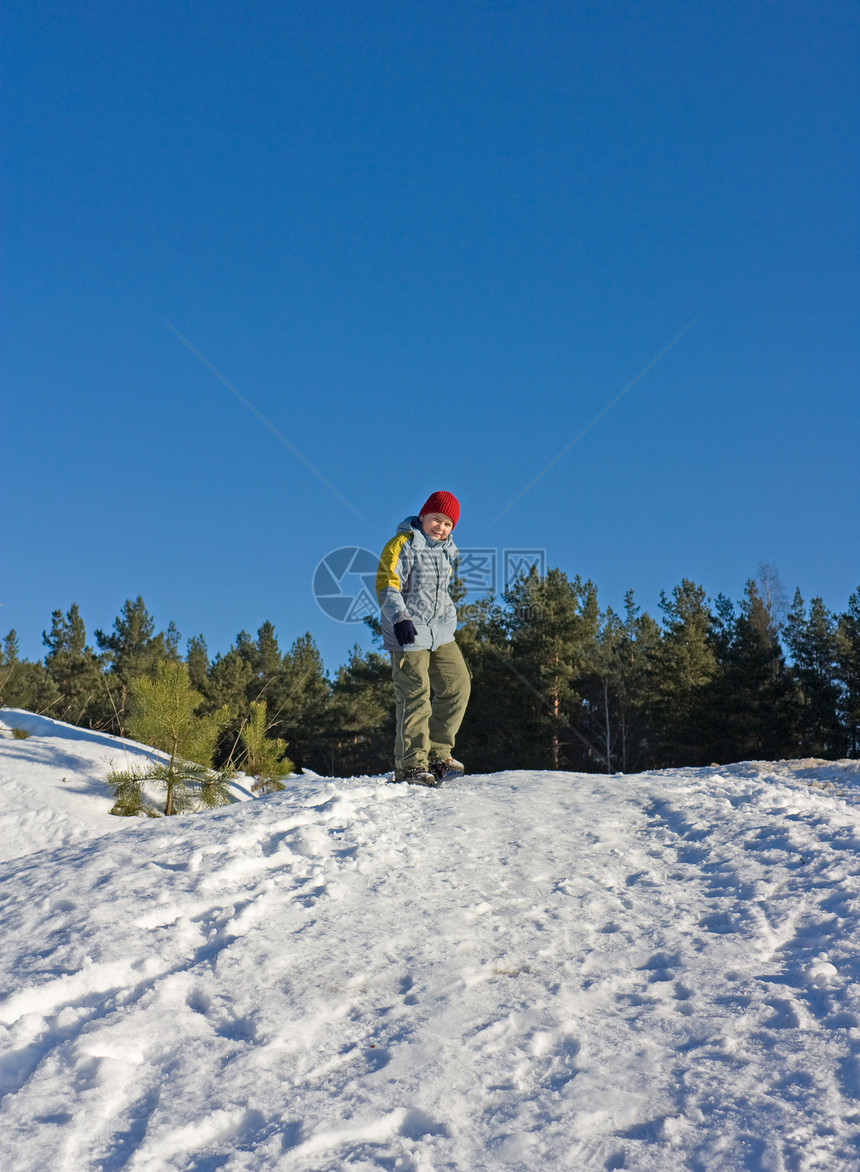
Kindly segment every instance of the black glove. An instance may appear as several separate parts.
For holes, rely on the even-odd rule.
[[[394,632],[398,642],[402,646],[408,645],[414,643],[416,638],[416,629],[413,623],[410,619],[404,619],[394,624]]]

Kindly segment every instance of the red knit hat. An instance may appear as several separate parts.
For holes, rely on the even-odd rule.
[[[460,508],[458,500],[452,493],[444,491],[438,491],[431,494],[418,515],[423,516],[429,513],[440,513],[450,518],[455,527],[459,518]]]

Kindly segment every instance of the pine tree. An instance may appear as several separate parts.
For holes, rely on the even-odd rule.
[[[640,614],[630,590],[625,597],[625,616],[624,621],[609,608],[603,615],[590,661],[590,671],[585,693],[588,719],[587,734],[602,751],[607,772],[629,772],[641,762],[647,743],[647,726],[644,716],[646,683],[649,663],[659,640],[659,627],[647,614]]]
[[[517,681],[512,690],[520,696],[520,719],[524,740],[520,750],[529,763],[554,768],[605,768],[605,758],[579,729],[583,714],[582,698],[576,684],[586,675],[598,625],[599,613],[595,588],[591,582],[582,582],[578,575],[572,582],[560,569],[549,568],[544,578],[534,568],[504,593],[503,621],[512,650],[507,665]]]
[[[793,724],[795,689],[784,660],[774,609],[759,592],[757,584],[748,579],[739,614],[723,597],[717,600],[717,617],[710,637],[717,657],[717,670],[702,692],[709,715],[710,742],[709,755],[722,762],[790,756],[793,746]]]
[[[250,717],[252,703],[264,701],[269,695],[283,667],[283,658],[279,649],[273,625],[267,621],[259,629],[256,641],[242,629],[226,655],[216,657],[201,688],[210,710],[225,705],[231,710],[231,719],[223,733],[217,756],[219,760],[225,761],[231,758],[241,738],[241,732]],[[202,648],[196,646],[199,667],[202,668],[202,656],[205,652],[205,643]]]
[[[123,736],[127,711],[127,698],[131,681],[145,675],[153,680],[160,664],[166,660],[179,662],[178,647],[180,636],[174,625],[170,624],[167,632],[155,633],[155,625],[140,595],[134,601],[127,599],[110,635],[101,630],[95,630],[96,641],[102,653],[102,660],[106,667],[105,681],[112,707],[111,731]]]
[[[13,627],[4,638],[2,649],[0,649],[0,663],[13,665],[19,661],[19,645],[17,632]]]
[[[263,701],[251,703],[249,716],[239,736],[245,752],[240,762],[243,772],[255,779],[254,792],[267,794],[285,789],[283,779],[294,771],[293,762],[286,757],[287,744],[285,740],[267,737],[267,704]]]
[[[61,698],[57,687],[42,664],[20,659],[17,632],[12,628],[4,638],[0,656],[0,707],[20,708],[37,713],[53,713],[58,706]]]
[[[845,734],[839,720],[840,688],[835,616],[824,605],[820,596],[811,600],[808,613],[799,590],[797,590],[786,623],[786,642],[792,658],[792,673],[800,691],[799,718],[800,725],[798,749],[803,755],[826,758],[841,757],[846,749]]]
[[[620,660],[619,650],[623,636],[623,623],[610,607],[601,617],[601,623],[590,658],[590,671],[584,689],[586,730],[588,735],[601,750],[607,772],[612,773],[621,720],[617,702],[619,683],[618,668]]]
[[[364,652],[356,645],[352,650],[348,663],[338,669],[325,710],[325,728],[322,740],[326,750],[326,770],[334,775],[343,776],[378,773],[388,766],[394,740],[394,698],[389,659],[376,652]]]
[[[288,741],[295,761],[300,768],[307,767],[323,771],[326,767],[325,747],[326,711],[329,701],[331,688],[318,650],[309,632],[295,641],[284,656],[280,670],[267,686],[269,722],[273,734]]]
[[[254,652],[253,665],[257,676],[261,683],[266,683],[277,675],[283,665],[283,657],[280,651],[274,625],[266,620],[258,630]]]
[[[661,591],[660,606],[665,618],[662,636],[651,660],[649,696],[649,715],[654,741],[655,763],[664,766],[705,764],[710,758],[711,729],[703,690],[717,673],[717,659],[709,636],[715,622],[704,589],[688,579],[682,579],[681,585],[674,588],[671,600]]]
[[[145,800],[145,786],[154,785],[165,791],[164,815],[173,815],[186,812],[199,806],[206,808],[227,804],[232,800],[227,787],[231,771],[212,769],[212,760],[219,734],[230,715],[226,709],[206,716],[196,715],[204,698],[190,687],[187,665],[167,660],[157,667],[155,677],[141,676],[129,683],[129,734],[161,752],[167,757],[144,768],[112,772],[106,781],[117,797],[112,813],[129,815],[154,813]]]
[[[840,713],[848,754],[853,757],[860,756],[860,588],[850,596],[847,611],[839,616],[836,632],[836,656],[838,681],[841,687]]]
[[[238,646],[232,646],[224,656],[217,655],[211,665],[204,690],[208,711],[227,706],[230,710],[234,720],[240,723],[247,713],[249,690],[254,698],[259,691],[253,666],[240,643]]]
[[[175,623],[171,620],[168,625],[167,629],[163,636],[166,656],[171,660],[178,663],[181,657],[179,651],[179,646],[181,639],[181,635]]]
[[[522,696],[524,685],[512,664],[504,611],[489,595],[461,608],[461,619],[457,634],[457,641],[472,678],[470,699],[458,739],[466,748],[469,772],[489,772],[511,767],[513,762],[527,760],[528,749],[522,734]]]
[[[127,600],[114,624],[113,632],[109,635],[98,629],[95,634],[98,646],[105,654],[111,674],[126,687],[134,679],[144,675],[154,678],[158,666],[166,658],[176,658],[169,654],[167,639],[164,632],[156,633],[153,619],[150,615],[140,595],[134,601]],[[174,649],[179,636],[177,631],[174,637]]]
[[[187,644],[186,662],[189,672],[190,685],[196,690],[205,694],[210,666],[207,646],[203,635],[190,637]]]
[[[98,728],[108,727],[110,720],[106,689],[99,658],[86,643],[86,630],[77,605],[75,602],[64,616],[61,610],[53,611],[51,632],[43,632],[43,643],[48,649],[44,662],[48,677],[56,684],[61,699],[52,712],[59,718],[75,724]]]
[[[621,725],[621,769],[627,772],[641,767],[648,755],[650,731],[647,719],[647,690],[650,685],[650,671],[660,644],[661,635],[659,625],[647,612],[641,612],[634,602],[633,592],[629,590],[625,596],[624,634],[618,649],[620,663],[617,670]]]

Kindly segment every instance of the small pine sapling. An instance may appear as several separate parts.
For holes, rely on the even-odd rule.
[[[122,815],[154,814],[145,797],[146,784],[161,788],[165,794],[164,815],[171,815],[229,804],[233,799],[227,786],[233,771],[213,769],[212,761],[219,734],[230,718],[227,706],[208,716],[197,716],[196,711],[204,698],[190,686],[188,667],[183,663],[168,661],[159,665],[155,680],[140,676],[129,684],[129,718],[127,728],[132,736],[160,751],[163,758],[144,767],[112,771],[106,780],[117,798],[111,813]]]
[[[294,771],[294,765],[286,756],[287,742],[279,738],[266,737],[266,726],[267,706],[265,701],[251,703],[250,716],[240,735],[245,752],[241,762],[244,772],[255,779],[252,792],[266,794],[284,790],[283,779]]]

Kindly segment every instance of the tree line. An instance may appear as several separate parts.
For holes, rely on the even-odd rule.
[[[500,596],[465,605],[461,583],[459,641],[473,678],[472,698],[457,745],[472,772],[533,768],[616,772],[761,759],[857,757],[860,747],[860,588],[851,595],[844,613],[829,612],[819,597],[805,603],[798,590],[789,604],[773,568],[764,565],[736,604],[720,594],[712,601],[701,586],[686,579],[660,599],[660,620],[640,610],[629,591],[622,614],[599,606],[595,584],[554,569],[522,577]],[[282,651],[273,624],[265,622],[254,637],[242,630],[227,652],[210,658],[203,636],[188,638],[184,651],[174,624],[159,632],[141,597],[126,601],[110,632],[96,630],[91,646],[77,605],[53,612],[42,662],[21,660],[15,631],[5,636],[0,653],[1,702],[116,735],[129,735],[130,702],[141,679],[156,680],[164,663],[184,664],[200,719],[218,714],[218,737],[211,756],[215,767],[234,764],[252,729],[285,747],[296,767],[334,776],[382,772],[391,767],[394,705],[387,654],[357,647],[330,678],[309,632]],[[368,621],[378,639],[378,622]]]

